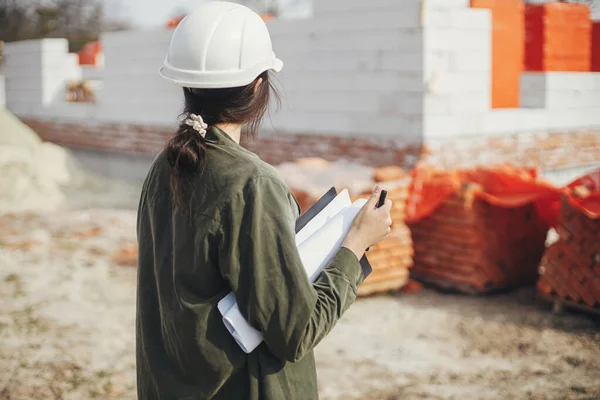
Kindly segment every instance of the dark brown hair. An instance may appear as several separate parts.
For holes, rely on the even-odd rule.
[[[244,136],[255,137],[265,114],[268,109],[271,93],[274,94],[279,105],[280,99],[278,92],[270,80],[269,72],[265,71],[250,84],[240,87],[217,89],[197,89],[187,88],[183,89],[185,101],[183,112],[180,116],[181,122],[177,130],[167,143],[165,147],[168,161],[172,167],[171,176],[171,190],[177,205],[183,206],[187,203],[189,195],[186,190],[186,182],[199,171],[203,156],[206,151],[206,140],[191,126],[187,125],[185,121],[193,114],[199,115],[209,127],[221,123],[245,124],[243,132]],[[254,90],[257,80],[262,78],[263,82]]]

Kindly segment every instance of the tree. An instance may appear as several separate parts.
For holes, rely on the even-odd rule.
[[[73,52],[80,50],[86,43],[97,40],[101,32],[106,31],[122,30],[128,28],[128,24],[122,21],[111,21],[106,19],[104,12],[104,0],[0,0],[0,40],[10,41],[45,38],[67,38],[69,42],[69,50]]]

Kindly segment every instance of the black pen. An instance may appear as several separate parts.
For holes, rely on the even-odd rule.
[[[386,190],[382,190],[380,194],[380,196],[375,208],[377,209],[381,207],[385,204],[386,196],[387,196],[387,192]],[[369,251],[370,248],[367,248],[366,251]]]

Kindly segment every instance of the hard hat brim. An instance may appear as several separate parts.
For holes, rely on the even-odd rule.
[[[236,70],[236,71],[213,72],[207,71],[194,71],[178,69],[169,64],[166,58],[158,73],[165,79],[176,85],[183,87],[196,88],[226,88],[246,86],[252,82],[262,73],[269,70],[276,72],[280,72],[283,67],[283,62],[274,56],[273,59],[255,65],[243,71]]]

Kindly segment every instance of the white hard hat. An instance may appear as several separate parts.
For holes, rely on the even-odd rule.
[[[222,1],[207,3],[197,8],[183,19],[174,31],[160,74],[166,79],[180,86],[194,88],[224,88],[244,86],[249,84],[264,71],[271,70],[279,72],[283,65],[282,61],[277,59],[273,51],[270,36],[265,23],[259,15],[243,5]]]

